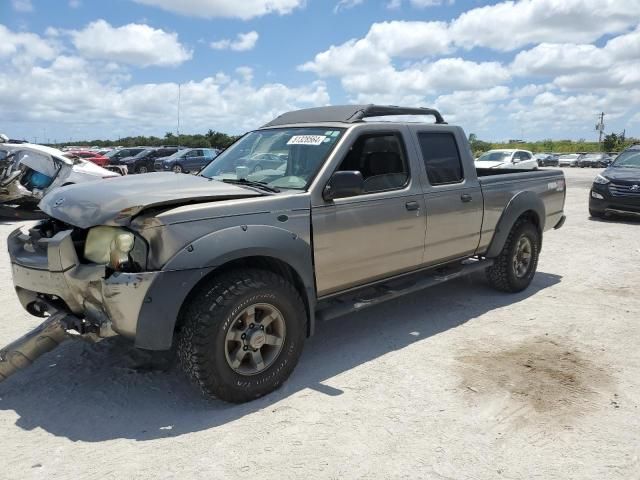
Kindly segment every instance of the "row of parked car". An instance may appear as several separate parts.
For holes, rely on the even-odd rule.
[[[583,168],[587,167],[600,168],[606,168],[612,163],[617,154],[612,152],[610,153],[575,153],[565,154],[543,153],[536,154],[535,157],[539,166],[579,167]]]
[[[187,148],[175,146],[149,147],[118,148],[106,151],[100,150],[68,150],[65,155],[69,157],[79,157],[105,167],[125,173],[146,173],[154,171],[172,171],[178,173],[197,172],[206,165],[221,152],[217,149],[211,148]]]

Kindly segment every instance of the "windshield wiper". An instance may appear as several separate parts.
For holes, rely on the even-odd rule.
[[[257,188],[271,192],[276,193],[280,193],[278,192],[282,191],[277,188],[271,187],[264,183],[263,182],[253,181],[245,179],[223,179],[222,181],[225,183],[236,184],[241,185],[245,185]]]

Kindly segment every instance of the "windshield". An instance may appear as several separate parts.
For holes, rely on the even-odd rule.
[[[165,157],[165,160],[171,160],[182,157],[183,156],[190,150],[186,149],[181,149],[174,153]]]
[[[276,188],[305,189],[339,140],[344,130],[338,128],[304,127],[261,130],[248,133],[217,157],[200,174],[217,180],[247,180],[262,183]]]
[[[120,150],[115,149],[105,153],[104,156],[111,158],[118,154],[118,153]]]
[[[486,162],[505,161],[511,158],[511,152],[495,151],[489,151],[479,157],[477,160],[479,162],[488,161]]]
[[[145,156],[153,152],[155,150],[151,149],[145,149],[134,155],[134,158],[140,158]]]
[[[640,150],[630,150],[620,154],[612,165],[612,166],[617,167],[640,168]]]

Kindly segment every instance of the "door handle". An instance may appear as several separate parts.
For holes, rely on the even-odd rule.
[[[416,201],[410,201],[405,204],[406,209],[409,211],[414,211],[419,210],[419,203]]]
[[[468,194],[462,194],[460,198],[461,198],[462,202],[470,202],[472,200],[472,196]]]

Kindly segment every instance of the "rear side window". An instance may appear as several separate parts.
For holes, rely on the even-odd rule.
[[[462,165],[456,141],[452,133],[418,133],[419,142],[429,181],[433,185],[441,185],[461,182],[464,178]]]

